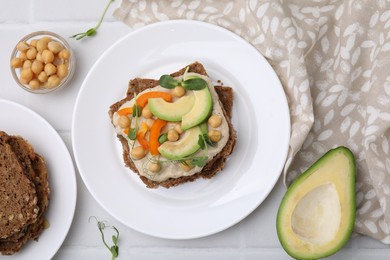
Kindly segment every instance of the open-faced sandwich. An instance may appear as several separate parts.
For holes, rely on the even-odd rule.
[[[11,255],[17,252],[31,239],[37,240],[45,226],[45,220],[44,215],[48,207],[50,191],[48,180],[48,174],[43,157],[35,152],[32,146],[26,140],[19,136],[12,136],[0,130],[0,236],[0,253],[4,255]]]
[[[126,165],[139,175],[148,188],[154,188],[161,186],[167,188],[200,178],[210,178],[223,169],[227,158],[232,153],[236,140],[236,133],[231,122],[233,101],[233,92],[230,87],[214,86],[202,64],[195,62],[170,75],[162,75],[159,80],[136,78],[130,81],[125,98],[112,105],[109,110],[109,116],[123,148],[123,158]]]

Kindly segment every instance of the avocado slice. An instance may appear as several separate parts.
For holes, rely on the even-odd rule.
[[[195,99],[194,95],[188,95],[182,97],[175,102],[168,102],[161,98],[150,98],[148,101],[148,107],[152,114],[157,117],[161,119],[173,122],[181,121],[183,116],[189,112],[190,112],[195,103]]]
[[[205,87],[204,89],[192,91],[194,92],[195,100],[195,102],[191,110],[182,117],[182,130],[186,130],[198,125],[204,121],[211,113],[213,106],[213,101],[208,87]]]
[[[196,152],[200,147],[198,143],[199,137],[202,133],[201,128],[198,126],[192,128],[185,131],[182,136],[178,141],[173,142],[167,141],[160,145],[158,149],[161,155],[169,159],[174,160],[180,159]]]
[[[355,185],[356,166],[354,157],[351,151],[345,147],[339,147],[329,151],[293,182],[282,199],[277,215],[277,233],[282,246],[289,255],[297,259],[316,259],[326,257],[335,253],[343,247],[348,241],[352,233],[355,221],[356,204]]]

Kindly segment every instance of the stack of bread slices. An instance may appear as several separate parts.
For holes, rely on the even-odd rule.
[[[10,255],[17,252],[31,239],[37,240],[44,228],[45,224],[44,214],[48,206],[50,191],[48,181],[48,174],[43,157],[36,153],[33,148],[26,140],[19,136],[11,136],[4,132],[0,131],[0,252],[4,255]]]

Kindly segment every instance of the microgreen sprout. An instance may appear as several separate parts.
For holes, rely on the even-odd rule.
[[[95,216],[91,216],[89,219],[89,223],[91,220],[91,219],[95,219],[96,220],[98,229],[101,234],[102,241],[105,246],[111,253],[111,258],[112,260],[117,257],[118,257],[119,253],[118,241],[119,239],[119,233],[118,229],[114,226],[108,226],[105,221],[99,221]],[[109,246],[105,240],[104,229],[109,227],[113,229],[116,232],[114,233],[116,234],[112,235],[112,239],[113,245],[111,246]]]
[[[165,74],[160,77],[159,82],[160,86],[161,86],[168,89],[172,89],[176,87],[177,86],[181,86],[185,88],[187,90],[200,90],[206,87],[207,87],[207,82],[202,78],[197,76],[185,77],[183,76],[182,80],[179,80],[181,81],[175,79],[170,75]],[[189,68],[188,66],[184,74],[186,74]]]
[[[102,14],[100,19],[96,25],[95,27],[89,29],[85,32],[76,34],[72,36],[71,37],[71,38],[75,38],[76,40],[80,40],[88,36],[92,36],[96,35],[97,31],[101,24],[108,9],[112,2],[114,2],[114,0],[109,0],[105,7],[105,8]]]

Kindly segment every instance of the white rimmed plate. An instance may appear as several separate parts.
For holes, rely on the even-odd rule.
[[[274,71],[264,58],[255,48],[238,36],[217,26],[195,21],[178,20],[158,23],[144,27],[125,36],[106,51],[93,66],[87,76],[78,95],[73,117],[72,132],[73,147],[76,160],[82,179],[93,196],[111,215],[126,225],[138,231],[157,237],[173,239],[186,239],[202,237],[221,231],[239,222],[259,206],[273,188],[282,170],[287,154],[290,130],[288,105],[281,85]],[[110,105],[124,97],[129,79],[137,77],[159,78],[163,74],[173,72],[195,61],[199,61],[204,65],[210,77],[215,81],[221,80],[225,85],[232,86],[234,90],[233,122],[238,134],[238,141],[234,152],[230,157],[224,170],[210,180],[201,179],[172,188],[147,189],[135,174],[125,167],[122,158],[122,150],[107,113]]]
[[[76,203],[77,191],[76,178],[73,163],[68,150],[60,136],[50,124],[38,114],[26,107],[11,101],[0,99],[0,130],[5,132],[10,135],[20,135],[32,145],[37,153],[44,157],[48,171],[49,185],[51,192],[49,205],[45,217],[49,223],[49,228],[44,230],[40,236],[38,242],[34,241],[30,241],[17,253],[11,256],[0,256],[0,259],[24,260],[25,259],[49,259],[53,257],[60,247],[67,235],[73,219]]]

